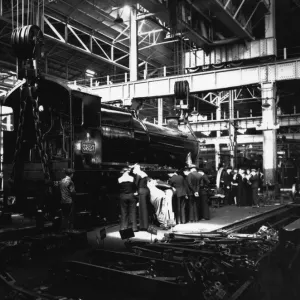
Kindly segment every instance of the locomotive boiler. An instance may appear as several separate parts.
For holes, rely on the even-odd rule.
[[[101,98],[95,95],[71,88],[59,82],[49,78],[39,79],[37,94],[38,98],[39,122],[43,146],[48,157],[52,181],[59,180],[63,177],[62,170],[67,167],[75,168],[74,180],[78,197],[83,199],[84,206],[91,209],[116,211],[110,206],[115,206],[113,199],[116,192],[117,179],[120,170],[125,164],[138,163],[149,167],[156,178],[169,168],[182,168],[185,164],[186,157],[190,152],[193,161],[197,161],[198,151],[198,141],[192,134],[180,131],[176,125],[163,127],[140,120],[135,111],[101,103]],[[13,168],[12,161],[19,162],[18,171],[14,173],[18,184],[18,193],[17,197],[22,198],[25,204],[27,198],[43,198],[43,170],[40,160],[36,130],[32,116],[32,106],[28,103],[26,108],[22,107],[20,99],[22,93],[19,88],[6,98],[4,105],[12,108],[14,113],[14,132],[4,132],[4,156],[3,160],[4,178],[4,190],[9,190],[8,179]],[[22,127],[23,139],[22,148],[16,161],[15,156],[16,141],[19,137],[19,123],[23,121],[19,116],[24,116]]]

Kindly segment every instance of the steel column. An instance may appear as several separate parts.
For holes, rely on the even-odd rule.
[[[163,98],[158,98],[158,125],[162,126],[163,122]]]
[[[262,89],[262,95],[263,103],[266,102],[271,106],[262,108],[263,137],[263,161],[264,177],[266,182],[271,181],[274,183],[276,182],[277,153],[277,143],[276,139],[277,133],[275,128],[276,124],[276,85],[273,83],[266,83],[261,85]]]
[[[220,143],[216,142],[218,143],[213,144],[215,145],[215,168],[217,172],[219,167],[220,161]]]
[[[135,8],[136,7],[131,7],[130,16],[130,81],[137,81],[138,79],[138,39],[137,22],[136,17],[137,19],[137,12]]]
[[[230,146],[230,162],[232,167],[235,167],[235,156],[236,150],[235,152],[236,144],[236,140],[235,136],[236,134],[234,124],[234,97],[233,90],[230,90],[229,93],[229,128]]]
[[[216,99],[216,105],[218,106],[216,110],[216,119],[217,121],[221,120],[221,106],[220,99],[218,96]],[[217,134],[217,137],[220,137],[221,136],[221,132],[219,129],[216,134]]]
[[[2,178],[1,181],[0,189],[2,192],[3,188],[3,174],[2,176],[3,168],[3,138],[2,121],[3,120],[2,113],[2,104],[0,104],[0,173]],[[6,118],[8,119],[7,120],[11,117],[10,116]]]
[[[215,143],[215,166],[217,171],[220,163],[220,145],[219,143]],[[221,120],[221,107],[220,98],[218,95],[216,98],[216,102],[215,104],[217,105],[216,114],[216,120]],[[217,139],[221,137],[221,132],[222,131],[218,130],[216,132]]]
[[[275,24],[276,26],[275,19],[275,0],[271,0],[269,1],[270,5],[270,13],[265,15],[265,37],[267,38],[271,37],[274,38],[276,37]]]

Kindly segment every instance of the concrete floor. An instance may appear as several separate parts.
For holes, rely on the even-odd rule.
[[[150,242],[155,239],[161,240],[164,236],[165,233],[173,232],[176,233],[192,233],[210,232],[231,224],[266,212],[276,208],[281,204],[286,204],[291,202],[290,199],[285,199],[267,206],[257,208],[247,207],[228,206],[217,208],[210,208],[211,216],[211,220],[203,220],[196,223],[181,224],[176,226],[169,230],[162,230],[158,228],[157,235],[151,235],[150,233],[143,231],[135,233],[135,237],[130,240],[135,241],[145,241]],[[126,251],[124,244],[120,237],[119,230],[119,225],[106,226],[106,237],[104,241],[100,241],[100,231],[104,227],[98,227],[87,233],[88,240],[90,245],[96,247],[103,247],[107,249],[122,251]],[[26,228],[29,229],[35,227],[35,219],[27,219],[19,215],[14,215],[12,219],[12,224],[8,226],[0,226],[0,241],[1,239],[1,234],[11,235],[8,233],[17,229],[22,229]]]
[[[259,208],[227,206],[214,209],[211,209],[211,219],[208,221],[201,221],[196,223],[177,225],[169,231],[163,230],[158,230],[158,235],[152,235],[147,232],[137,232],[132,240],[135,241],[150,241],[156,238],[160,240],[164,237],[164,234],[170,232],[170,231],[182,233],[186,232],[187,233],[207,232],[215,230],[231,224],[238,221],[243,220],[274,209],[278,208],[279,202],[276,206],[275,202],[274,205]],[[8,270],[17,281],[17,282],[25,287],[31,288],[43,285],[47,283],[47,271],[55,261],[55,259],[49,257],[49,259],[35,262],[26,262],[22,265],[11,268]],[[123,252],[127,250],[119,234],[119,226],[116,225],[106,227],[106,231],[107,236],[104,241],[100,241],[100,231],[102,228],[97,228],[87,233],[89,243],[92,247],[96,247]],[[30,227],[30,225],[34,225],[34,221],[24,219],[21,223],[21,217],[15,216],[13,223],[13,228],[21,228],[25,226]],[[14,230],[11,228],[0,229],[0,242],[1,240],[1,231]],[[80,257],[81,253],[79,252],[71,258],[76,260],[77,256]],[[0,286],[0,295],[4,294]],[[134,299],[130,298],[122,297],[125,299]],[[284,204],[288,203],[286,200]],[[114,298],[119,299],[120,297]]]
[[[256,208],[246,207],[227,206],[218,208],[211,208],[211,220],[203,220],[196,223],[181,224],[176,226],[169,230],[162,230],[158,228],[157,235],[151,235],[150,233],[143,231],[135,233],[135,237],[130,239],[133,241],[145,241],[150,242],[156,239],[161,240],[164,236],[165,233],[173,232],[176,233],[193,233],[210,232],[232,224],[239,221],[247,219],[272,210],[278,208],[278,205],[283,205],[279,203],[275,203],[272,205]],[[100,230],[103,228],[96,228],[92,231],[88,232],[88,240],[90,245],[93,246],[118,251],[126,251],[126,247],[120,237],[119,230],[119,225],[115,225],[106,228],[106,237],[104,241],[100,241]],[[290,202],[286,200],[283,204],[287,204]]]

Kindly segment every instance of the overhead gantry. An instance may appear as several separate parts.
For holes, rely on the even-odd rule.
[[[86,90],[102,97],[103,101],[107,102],[120,100],[127,101],[136,98],[152,98],[174,96],[174,85],[176,81],[188,80],[191,93],[198,93],[208,91],[216,91],[236,88],[244,86],[257,85],[268,83],[273,83],[279,81],[300,79],[300,59],[287,59],[264,64],[228,69],[201,72],[197,73],[155,78],[144,80],[125,82],[117,84],[92,87],[77,86],[82,90]],[[76,88],[77,82],[69,82],[70,87]]]

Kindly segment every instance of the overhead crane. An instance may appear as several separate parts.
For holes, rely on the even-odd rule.
[[[78,86],[78,89],[84,90],[101,96],[104,102],[116,101],[122,99],[123,101],[130,100],[134,98],[153,98],[174,96],[174,85],[176,81],[188,80],[191,93],[198,93],[208,91],[231,89],[244,86],[255,85],[266,83],[274,83],[278,81],[291,80],[300,79],[300,58],[276,61],[269,63],[255,65],[235,68],[201,72],[197,73],[155,78],[148,79],[94,87],[86,87]],[[69,84],[73,89],[77,82],[70,82]]]

